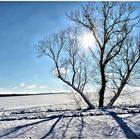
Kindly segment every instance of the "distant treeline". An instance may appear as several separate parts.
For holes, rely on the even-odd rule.
[[[4,97],[15,96],[27,96],[32,94],[0,94],[0,97]]]
[[[18,96],[27,96],[36,95],[40,95],[53,94],[63,94],[67,92],[57,92],[55,93],[36,93],[32,94],[28,93],[24,94],[0,94],[0,97],[5,97]]]

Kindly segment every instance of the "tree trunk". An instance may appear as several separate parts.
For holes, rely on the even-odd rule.
[[[83,99],[87,104],[88,105],[88,109],[94,109],[95,107],[94,106],[83,93],[79,91],[79,92],[76,90],[82,97]]]
[[[120,94],[122,91],[125,85],[125,83],[122,83],[117,92],[111,100],[108,105],[108,107],[112,107],[115,102],[120,95]]]
[[[106,85],[105,72],[105,68],[103,67],[101,67],[101,79],[102,83],[101,88],[99,94],[99,107],[103,107],[104,103],[104,96]]]
[[[116,92],[118,93],[116,94],[115,95],[111,100],[108,105],[108,107],[112,107],[112,106],[119,96],[120,94],[120,92]]]
[[[88,105],[88,109],[94,109],[95,107],[88,99],[83,93],[84,92],[82,92],[77,88],[73,85],[71,84],[60,76],[59,77],[60,79],[72,88],[80,94],[80,95],[86,103]]]

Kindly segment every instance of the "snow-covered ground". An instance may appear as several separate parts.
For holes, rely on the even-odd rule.
[[[72,95],[74,94],[67,93],[62,93],[60,94],[51,94],[39,95],[21,96],[14,96],[4,97],[0,97],[0,109],[7,110],[26,108],[37,107],[41,107],[46,106],[50,107],[51,106],[49,105],[56,105],[54,106],[53,107],[54,108],[57,104],[57,108],[62,105],[66,107],[67,108],[70,106],[70,109],[71,107],[74,108],[84,106],[85,106],[84,102],[83,101],[81,105],[81,101],[80,98],[78,94],[75,94],[77,96]],[[114,105],[130,105],[139,104],[140,102],[140,97],[139,92],[138,92],[131,94],[127,94],[121,95],[115,103]],[[91,101],[92,101],[94,105],[97,105],[98,103],[98,99],[96,94],[91,93],[86,96],[92,95],[96,95],[94,96],[96,97],[92,96],[89,97]],[[109,94],[105,99],[105,105],[108,103],[111,98],[111,97]],[[76,101],[80,101],[79,106],[75,105],[75,97],[76,97]],[[71,106],[69,105],[73,105]],[[68,104],[68,107],[67,106]]]
[[[5,97],[0,97],[0,108],[3,108],[5,110],[10,109],[14,109],[27,108],[31,107],[46,106],[56,104],[54,105],[59,104],[57,105],[61,104],[65,104],[69,103],[74,102],[72,98],[68,94],[64,93],[60,94],[52,94],[42,95],[38,95],[22,96],[15,96],[11,97],[13,96]]]
[[[20,138],[29,139],[34,138],[32,139],[49,138],[77,138],[98,138],[96,139],[103,138],[135,138],[140,139],[140,104],[133,106],[117,107],[113,109],[108,109],[104,108],[100,109],[98,108],[91,110],[77,110],[73,108],[76,108],[72,96],[65,94],[61,94],[57,95],[57,94],[52,95],[48,95],[27,96],[11,97],[0,97],[0,139],[9,138],[14,138],[18,139]]]

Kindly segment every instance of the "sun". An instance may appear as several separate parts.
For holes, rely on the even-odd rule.
[[[95,39],[92,33],[90,32],[84,32],[80,37],[80,41],[82,46],[86,49],[95,45]]]

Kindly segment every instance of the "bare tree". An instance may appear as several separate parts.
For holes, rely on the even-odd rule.
[[[107,82],[107,74],[106,70],[111,61],[119,54],[124,46],[124,43],[126,39],[131,33],[135,27],[139,24],[140,20],[138,15],[137,17],[135,13],[136,8],[131,5],[131,3],[125,2],[98,2],[96,5],[94,1],[94,4],[90,3],[85,6],[83,6],[81,10],[75,11],[68,15],[70,19],[76,23],[80,27],[84,27],[87,31],[91,31],[92,32],[96,42],[95,43],[96,49],[91,47],[90,50],[93,59],[96,63],[99,70],[99,75],[101,86],[100,85],[99,98],[99,107],[102,107],[104,104],[104,95],[106,90]]]
[[[87,104],[89,108],[94,108],[94,106],[84,94],[84,91],[87,84],[88,84],[93,73],[91,68],[89,67],[91,66],[87,56],[86,55],[84,51],[81,51],[81,47],[80,43],[78,39],[79,35],[79,32],[77,28],[70,28],[57,34],[54,34],[42,41],[37,45],[38,52],[40,53],[40,56],[45,55],[51,58],[53,61],[55,65],[55,69],[53,73],[61,80],[67,85],[77,92],[83,99]]]
[[[131,37],[127,38],[125,42],[124,43],[122,50],[118,55],[112,62],[111,64],[112,72],[112,77],[110,77],[112,81],[112,85],[110,86],[114,86],[113,91],[115,94],[113,98],[110,101],[108,105],[110,107],[112,106],[119,96],[123,90],[126,84],[127,85],[134,86],[134,82],[132,83],[131,81],[139,79],[140,75],[140,43],[136,42],[136,39],[135,39]]]

